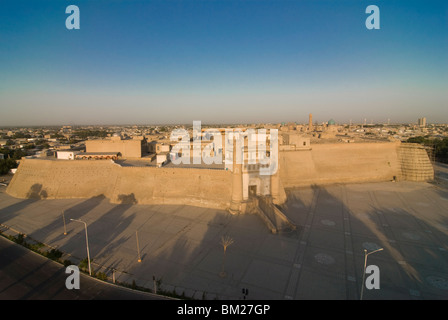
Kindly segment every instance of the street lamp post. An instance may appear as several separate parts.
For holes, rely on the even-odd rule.
[[[368,254],[366,249],[364,249],[364,252],[365,256],[364,263],[363,276],[361,292],[360,299],[361,300],[363,299],[363,295],[365,283],[365,275],[367,263],[367,259],[368,255],[378,252],[383,250],[383,248],[381,248],[376,250],[375,250],[369,253]]]
[[[89,275],[91,275],[91,266],[90,262],[89,245],[88,241],[87,224],[83,221],[75,219],[71,219],[69,220],[78,222],[83,223],[85,227],[86,239],[87,255],[88,259]]]
[[[62,210],[62,214],[64,227],[64,235],[67,235],[66,226],[65,218],[64,211],[65,210]]]
[[[136,238],[137,244],[138,258],[138,262],[139,262],[143,261],[141,259],[139,245],[138,234],[138,230],[136,230]]]
[[[154,293],[157,294],[157,284],[155,276],[153,274],[153,279]]]

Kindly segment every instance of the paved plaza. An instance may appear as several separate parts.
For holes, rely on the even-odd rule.
[[[64,258],[76,263],[87,257],[84,225],[68,219],[79,219],[87,223],[90,252],[94,270],[105,272],[111,279],[113,270],[118,281],[132,283],[153,289],[153,276],[159,281],[162,289],[198,299],[242,299],[242,288],[248,288],[247,299],[359,299],[360,295],[365,248],[369,252],[381,248],[385,249],[369,256],[366,264],[379,266],[380,274],[380,289],[364,290],[364,299],[448,299],[448,189],[442,184],[406,182],[372,183],[305,187],[289,190],[284,212],[299,227],[295,231],[282,234],[271,234],[258,215],[230,215],[227,211],[187,206],[123,204],[111,204],[106,198],[43,200],[14,198],[6,194],[4,186],[0,186],[0,221],[3,232],[13,234],[19,232],[65,253]],[[224,260],[221,237],[228,235],[234,242],[228,246]],[[64,235],[63,210],[68,234]]]

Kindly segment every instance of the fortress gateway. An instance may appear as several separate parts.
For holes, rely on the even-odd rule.
[[[232,213],[258,213],[272,232],[295,228],[281,211],[288,198],[288,190],[296,187],[337,183],[345,183],[406,180],[411,181],[428,181],[434,178],[433,168],[425,150],[419,145],[394,142],[324,143],[310,144],[310,140],[296,134],[279,133],[278,159],[277,168],[272,175],[260,175],[260,163],[244,157],[244,161],[229,166],[225,160],[238,154],[225,149],[226,143],[222,144],[220,149],[213,144],[211,149],[207,150],[207,143],[200,143],[200,152],[211,152],[216,156],[223,156],[224,164],[218,167],[188,165],[148,166],[122,166],[112,159],[96,160],[23,159],[7,190],[9,195],[19,198],[37,198],[42,199],[107,197],[112,203],[191,205],[229,210]],[[243,152],[247,153],[250,144],[246,136],[244,140]],[[147,143],[139,141],[135,150]],[[175,158],[177,154],[171,153],[171,157]],[[193,148],[194,141],[188,145]],[[103,145],[100,141],[94,143]],[[233,144],[234,151],[237,144]]]

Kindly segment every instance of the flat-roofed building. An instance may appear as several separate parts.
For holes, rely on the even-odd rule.
[[[86,149],[86,153],[99,153],[110,152],[117,153],[123,158],[140,158],[146,154],[148,149],[147,140],[143,137],[137,137],[133,139],[122,139],[119,135],[115,135],[109,139],[89,140],[85,141]]]
[[[148,152],[151,153],[157,153],[155,154],[166,153],[170,151],[170,149],[171,149],[169,144],[166,144],[161,142],[155,141],[150,141],[152,142],[148,143]]]
[[[57,159],[70,160],[74,160],[76,155],[80,153],[80,151],[70,150],[58,150],[60,151],[56,151],[57,157]]]

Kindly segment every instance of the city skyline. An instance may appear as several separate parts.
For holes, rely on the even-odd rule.
[[[413,123],[425,116],[428,123],[447,123],[448,45],[448,4],[442,1],[373,1],[314,1],[131,1],[77,1],[73,3],[54,1],[2,1],[0,15],[0,37],[2,44],[0,55],[0,126],[96,125],[191,124],[194,119],[206,123],[255,123],[306,122],[310,112],[320,123],[332,119],[339,123],[372,121],[382,123]],[[365,8],[371,3],[380,8],[381,26],[380,30],[367,30]],[[80,8],[80,30],[67,30],[65,8],[72,3]]]

